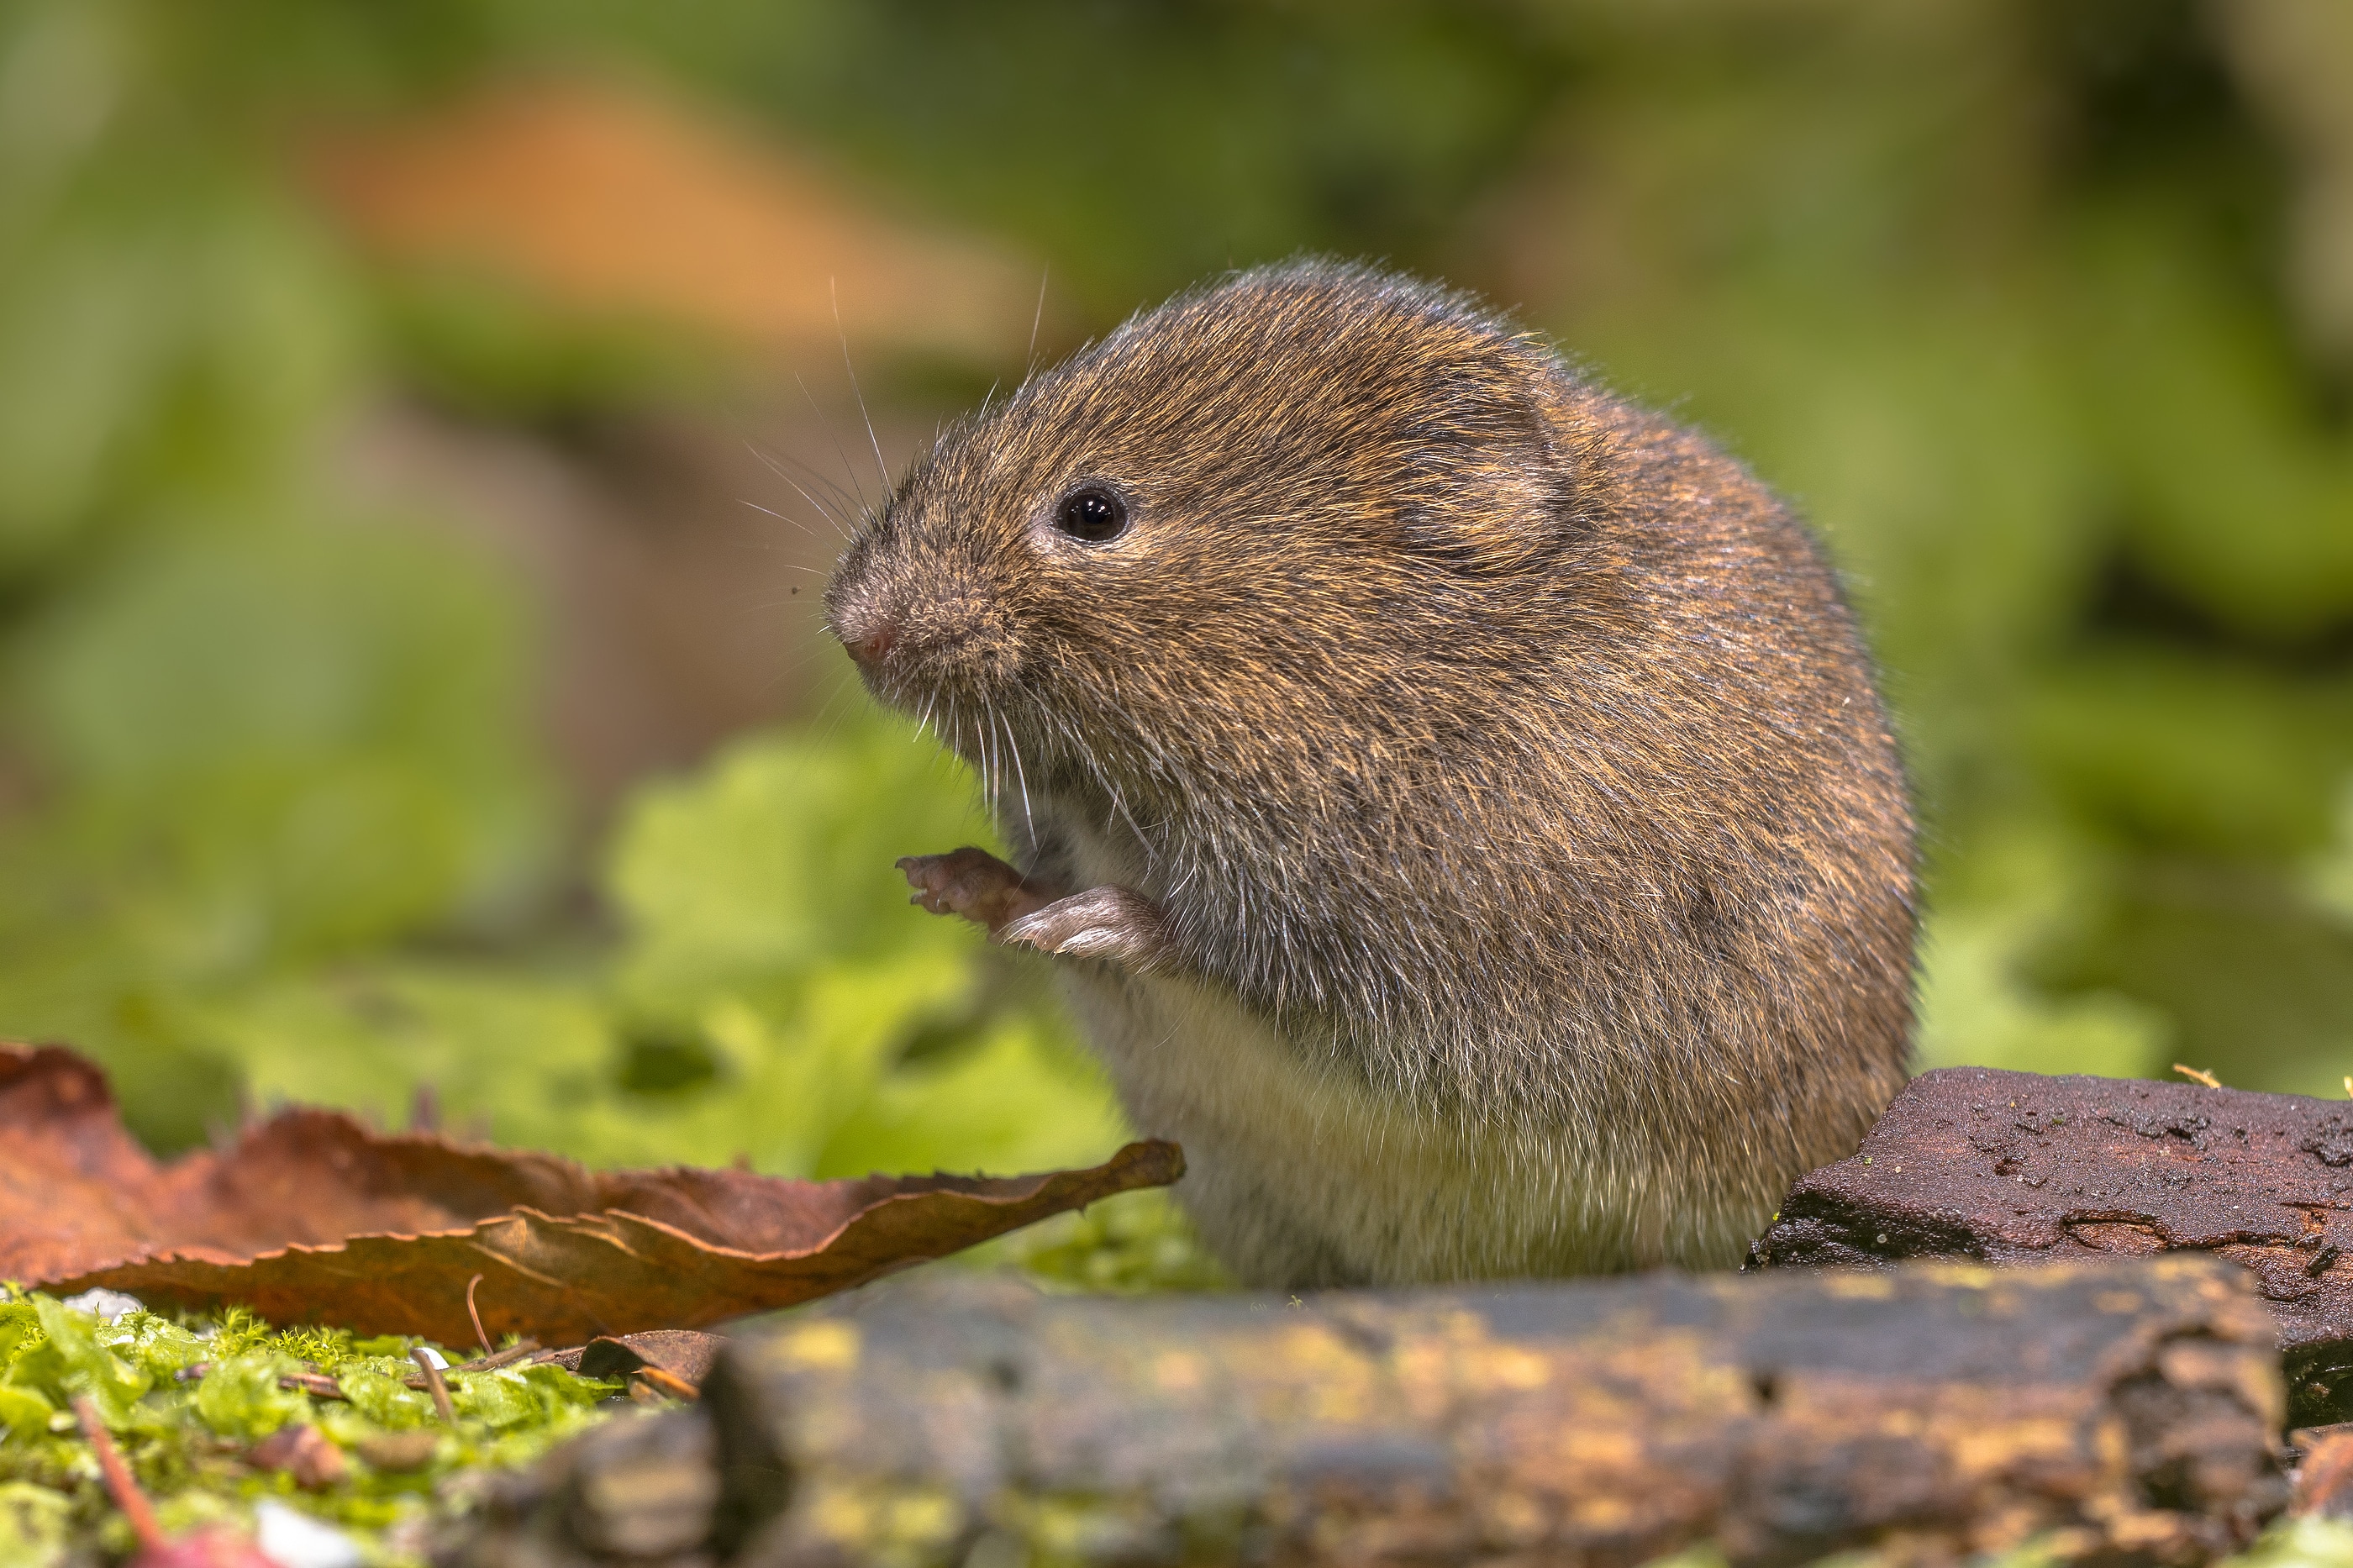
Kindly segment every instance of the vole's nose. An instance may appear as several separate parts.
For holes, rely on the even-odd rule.
[[[842,639],[845,648],[860,667],[871,667],[883,658],[899,639],[895,628],[883,625],[845,634]]]
[[[884,594],[876,591],[873,584],[854,575],[838,579],[828,592],[830,629],[860,668],[873,670],[902,639],[902,618]]]

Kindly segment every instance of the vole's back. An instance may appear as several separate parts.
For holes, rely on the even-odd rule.
[[[837,595],[889,603],[915,644],[885,695],[981,709],[1026,785],[999,796],[1007,836],[1039,883],[1131,889],[1155,921],[1148,963],[1063,962],[1068,993],[1142,1130],[1179,1138],[1194,1168],[1183,1189],[1210,1240],[1250,1278],[1288,1285],[1731,1262],[1795,1174],[1849,1151],[1901,1079],[1909,1016],[1913,836],[1895,752],[1850,617],[1810,538],[1768,491],[1696,436],[1609,397],[1456,298],[1382,275],[1314,267],[1248,275],[1149,313],[944,439],[846,563]],[[1037,521],[1076,484],[1108,488],[1131,521],[1108,544],[1072,550]]]

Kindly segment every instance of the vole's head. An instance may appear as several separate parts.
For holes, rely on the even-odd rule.
[[[947,741],[978,759],[1005,734],[1029,761],[1073,752],[1141,788],[1204,754],[1289,750],[1343,767],[1451,712],[1527,663],[1525,616],[1556,596],[1589,527],[1580,485],[1584,442],[1567,408],[1571,384],[1549,352],[1438,289],[1360,269],[1312,263],[1244,274],[1160,306],[945,433],[851,545],[827,592],[830,624],[880,697],[937,720]]]

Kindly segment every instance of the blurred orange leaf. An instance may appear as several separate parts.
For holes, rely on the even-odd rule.
[[[680,105],[599,82],[543,80],[506,83],[426,119],[317,138],[311,163],[329,203],[372,245],[401,259],[477,265],[537,287],[578,307],[659,316],[762,344],[837,352],[838,337],[997,360],[1018,353],[1034,321],[1038,275],[997,247],[890,218],[782,148]]]

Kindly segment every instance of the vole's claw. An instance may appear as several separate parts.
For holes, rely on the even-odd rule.
[[[1008,944],[1027,945],[1055,955],[1113,960],[1137,970],[1155,965],[1166,955],[1167,944],[1165,922],[1158,908],[1142,895],[1124,887],[1097,887],[1055,901],[1005,926],[997,937]]]

